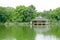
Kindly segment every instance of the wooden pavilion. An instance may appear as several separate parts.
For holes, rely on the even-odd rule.
[[[34,18],[36,19],[31,20],[30,25],[30,27],[35,26],[39,26],[44,25],[42,26],[49,25],[49,20],[44,18],[40,16],[38,17]]]

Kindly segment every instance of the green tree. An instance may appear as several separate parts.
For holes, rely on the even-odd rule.
[[[57,8],[53,10],[53,15],[55,15],[55,18],[58,22],[60,19],[60,7]]]
[[[11,7],[7,7],[5,8],[5,12],[7,19],[7,21],[12,21],[12,17],[15,9]]]
[[[27,6],[29,7],[21,6],[17,6],[14,14],[15,16],[15,20],[19,20],[20,21],[25,22],[29,21],[35,17],[37,12],[36,11],[34,6]]]
[[[0,5],[0,22],[6,22],[7,18],[5,12],[5,7],[1,7]]]

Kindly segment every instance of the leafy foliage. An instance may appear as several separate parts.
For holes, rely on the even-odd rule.
[[[57,8],[53,10],[50,9],[49,11],[44,11],[39,13],[39,15],[40,15],[51,20],[52,21],[59,21],[60,19],[60,7],[58,8]]]
[[[36,11],[34,6],[32,5],[31,5],[27,7],[23,5],[19,5],[21,6],[17,6],[16,9],[15,9],[11,7],[1,7],[0,5],[0,22],[12,21],[25,22],[29,22],[30,21],[37,16],[42,16],[46,18],[51,20],[52,21],[59,21],[60,19],[60,7],[57,8],[53,10],[50,9],[49,11],[38,12]]]
[[[36,16],[36,12],[35,7],[33,7],[32,5],[27,7],[23,6],[17,6],[15,12],[15,20],[25,22],[29,21],[35,17]]]
[[[0,22],[5,22],[7,20],[5,12],[5,8],[4,7],[0,7]]]

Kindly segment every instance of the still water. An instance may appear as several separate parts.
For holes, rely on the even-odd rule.
[[[60,40],[60,39],[55,36],[51,35],[44,35],[43,32],[45,32],[49,30],[50,29],[47,25],[47,27],[42,26],[44,27],[39,26],[37,27],[38,26],[34,27],[35,32],[36,30],[36,35],[35,40]]]
[[[42,34],[37,34],[35,40],[60,40],[54,36],[50,35],[43,36],[45,35]]]
[[[44,35],[43,32],[45,32],[49,30],[49,27],[43,27],[45,26],[41,27],[42,26],[38,27],[40,26],[34,26],[32,30],[31,28],[27,26],[28,27],[25,26],[23,27],[13,24],[11,25],[7,28],[4,27],[0,29],[0,40],[60,40],[60,39],[53,35]],[[36,33],[36,34],[35,35],[35,33]]]

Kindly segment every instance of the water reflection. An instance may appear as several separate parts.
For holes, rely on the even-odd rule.
[[[38,25],[33,27],[37,34],[38,33],[39,34],[47,31],[51,28],[50,27],[46,25],[40,25],[42,26]]]
[[[6,28],[5,29],[1,28],[0,33],[0,40],[34,40],[35,38],[36,33],[35,32],[32,28],[31,30],[29,26],[24,26],[12,25],[14,24],[11,25]],[[4,26],[2,25],[2,27],[6,27]]]
[[[35,40],[60,40],[56,37],[51,35],[45,35],[45,36],[42,34],[37,34]]]
[[[49,30],[50,29],[47,25],[47,27],[43,26],[35,26],[34,29],[35,30],[37,34],[36,35],[35,40],[58,40],[60,39],[55,36],[51,35],[44,35],[43,32],[45,32]]]
[[[16,38],[12,37],[7,37],[5,38],[1,39],[3,40],[16,40]]]
[[[18,26],[18,25],[12,24],[12,25],[10,25],[10,27],[7,28],[5,28],[5,26],[4,25],[2,25],[0,23],[1,29],[0,29],[0,40],[58,40],[58,38],[52,35],[43,35],[42,33],[45,32],[49,30],[49,27],[48,26],[45,27],[45,26],[42,26],[42,25],[39,27],[39,26],[34,26],[32,30],[29,26]],[[36,31],[36,34],[35,34],[35,31]],[[35,29],[33,30],[33,29]],[[36,30],[34,31],[34,30]],[[3,26],[4,26],[4,27]]]

